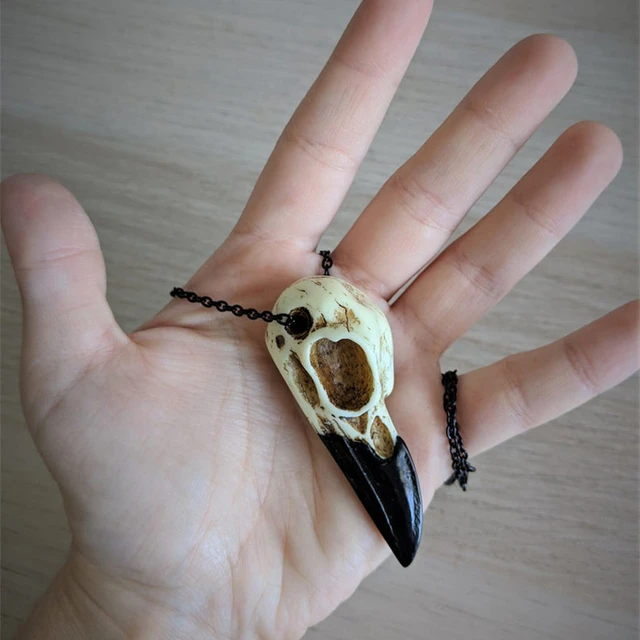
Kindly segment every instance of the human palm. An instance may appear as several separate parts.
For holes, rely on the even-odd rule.
[[[83,369],[62,395],[50,394],[45,381],[27,376],[24,381],[24,405],[39,448],[63,489],[78,565],[91,565],[122,585],[145,585],[147,596],[177,609],[188,591],[192,613],[199,612],[208,628],[238,638],[257,612],[263,633],[277,637],[300,634],[310,622],[324,617],[344,599],[386,554],[385,545],[318,438],[305,423],[264,347],[264,327],[222,316],[175,301],[138,331],[127,337],[117,331],[99,335],[101,358]],[[266,308],[288,284],[317,267],[320,259],[312,253],[282,254],[282,267],[273,269],[273,253],[232,236],[190,287],[213,280],[250,304]],[[424,404],[434,417],[422,414],[420,420],[433,425],[416,444],[416,454],[443,438],[437,405]],[[426,390],[439,384],[436,358],[430,358],[420,375]],[[236,627],[222,628],[218,615],[232,606],[237,607]],[[447,465],[446,447],[437,445],[433,468],[444,473]],[[425,453],[416,458],[427,480]],[[435,487],[433,478],[422,487],[428,497]],[[412,398],[398,394],[397,401],[409,404]],[[398,347],[410,337],[398,332]]]
[[[156,636],[293,638],[330,613],[388,553],[383,540],[313,430],[305,422],[263,345],[265,325],[175,300],[129,337],[116,324],[104,298],[104,266],[93,228],[78,204],[63,187],[38,176],[18,176],[3,182],[3,227],[24,301],[25,327],[22,387],[25,415],[38,447],[61,489],[74,539],[69,572],[121,629],[141,622],[133,608],[144,610],[158,627]],[[566,42],[540,35],[516,45],[476,86],[436,133],[382,188],[335,251],[333,274],[355,283],[388,314],[394,339],[396,384],[388,409],[414,457],[426,505],[447,474],[451,462],[444,433],[439,359],[443,352],[533,267],[576,222],[619,169],[620,143],[604,126],[586,122],[570,128],[492,212],[450,246],[442,250],[463,215],[572,84],[576,61]],[[188,283],[189,290],[267,310],[282,290],[298,278],[319,272],[316,244],[338,208],[414,50],[429,14],[428,2],[405,5],[364,2],[328,64],[281,137],[234,232]],[[558,342],[461,376],[459,413],[465,442],[472,456],[528,428],[541,424],[622,380],[636,369],[636,304],[629,304]],[[428,262],[432,262],[393,305],[388,302]],[[374,46],[383,35],[389,47]]]

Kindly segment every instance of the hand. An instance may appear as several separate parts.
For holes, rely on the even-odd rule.
[[[31,632],[66,628],[65,637],[148,633],[146,637],[295,638],[332,611],[388,553],[388,549],[317,436],[303,420],[263,345],[265,326],[175,300],[134,334],[126,336],[116,323],[105,299],[105,269],[94,228],[76,200],[60,185],[39,176],[17,176],[2,183],[2,224],[24,303],[23,402],[28,428],[62,492],[73,536],[70,559],[30,623]],[[396,387],[388,405],[396,426],[410,448],[420,475],[425,505],[450,472],[450,458],[444,432],[439,357],[500,299],[569,231],[618,171],[622,152],[615,134],[600,124],[582,123],[570,128],[500,203],[473,228],[442,252],[392,306],[387,302],[400,287],[438,254],[470,207],[570,87],[576,74],[576,58],[567,43],[550,36],[534,36],[513,47],[479,82],[432,137],[385,184],[335,251],[333,273],[366,291],[390,317],[396,349]],[[430,2],[387,3],[365,0],[329,62],[286,127],[233,233],[184,287],[265,310],[294,279],[319,272],[316,244],[338,209],[418,43],[430,12]],[[637,303],[631,303],[554,344],[461,376],[459,418],[471,457],[525,430],[548,421],[623,380],[637,368]]]

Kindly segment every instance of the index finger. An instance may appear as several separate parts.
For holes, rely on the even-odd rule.
[[[366,153],[419,42],[431,12],[432,0],[364,0],[358,9],[326,65],[285,128],[261,175],[234,232],[274,240],[292,242],[304,248],[313,249],[336,213]]]

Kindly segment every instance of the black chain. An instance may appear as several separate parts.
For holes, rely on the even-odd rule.
[[[251,320],[255,320],[259,319],[268,323],[275,322],[285,327],[290,320],[290,315],[286,313],[274,314],[270,311],[266,310],[261,312],[254,308],[245,308],[238,304],[231,305],[223,300],[215,301],[208,296],[200,296],[196,293],[192,291],[187,291],[179,287],[175,287],[170,294],[173,297],[187,300],[193,303],[198,303],[207,308],[214,308],[218,311],[223,312],[231,312],[234,316],[239,317],[245,316]]]
[[[331,251],[327,250],[323,250],[318,253],[323,257],[322,266],[325,276],[330,276],[330,270],[333,265],[333,260],[330,256]]]
[[[445,485],[451,485],[457,480],[463,491],[466,491],[467,483],[470,473],[477,470],[468,462],[468,454],[463,445],[463,440],[461,436],[457,419],[457,381],[458,383],[457,371],[453,370],[442,374],[442,383],[444,387],[443,404],[447,420],[446,433],[449,444],[452,461],[453,474],[446,480]]]
[[[275,322],[285,327],[290,326],[296,321],[289,313],[273,314],[270,310],[260,311],[254,308],[245,308],[238,304],[230,304],[223,300],[214,300],[208,296],[201,296],[192,291],[187,291],[180,287],[176,287],[169,293],[173,297],[186,300],[192,303],[198,303],[207,308],[214,308],[220,312],[231,312],[234,316],[239,317],[245,316],[251,320],[262,320],[268,323]],[[322,266],[325,276],[330,275],[330,270],[333,265],[333,261],[328,250],[324,250],[319,252],[323,259]]]

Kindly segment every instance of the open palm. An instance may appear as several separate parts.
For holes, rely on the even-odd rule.
[[[264,346],[264,325],[175,300],[130,337],[122,333],[106,304],[104,265],[92,224],[73,197],[62,186],[39,176],[17,176],[2,183],[2,224],[24,301],[23,404],[32,435],[63,493],[74,540],[68,571],[121,630],[145,623],[157,626],[155,637],[293,638],[330,613],[388,553],[384,542],[314,431],[305,423]],[[572,127],[482,221],[441,252],[467,210],[570,87],[575,76],[576,60],[568,44],[549,36],[534,36],[515,46],[491,69],[419,151],[388,180],[334,252],[334,274],[365,290],[389,316],[395,343],[396,388],[389,400],[390,413],[417,463],[425,505],[449,473],[450,459],[444,432],[439,359],[443,352],[522,278],[570,229],[617,172],[622,157],[617,137],[602,125],[585,122]],[[296,279],[320,272],[316,245],[338,209],[416,47],[429,15],[429,2],[386,3],[371,1],[363,3],[329,62],[283,133],[234,232],[185,286],[204,295],[262,309],[270,309],[280,292]],[[553,418],[621,381],[635,370],[637,305],[633,302],[550,346],[513,357],[461,377],[459,415],[467,448],[472,456],[518,433]],[[388,300],[428,263],[428,267],[391,307]]]

